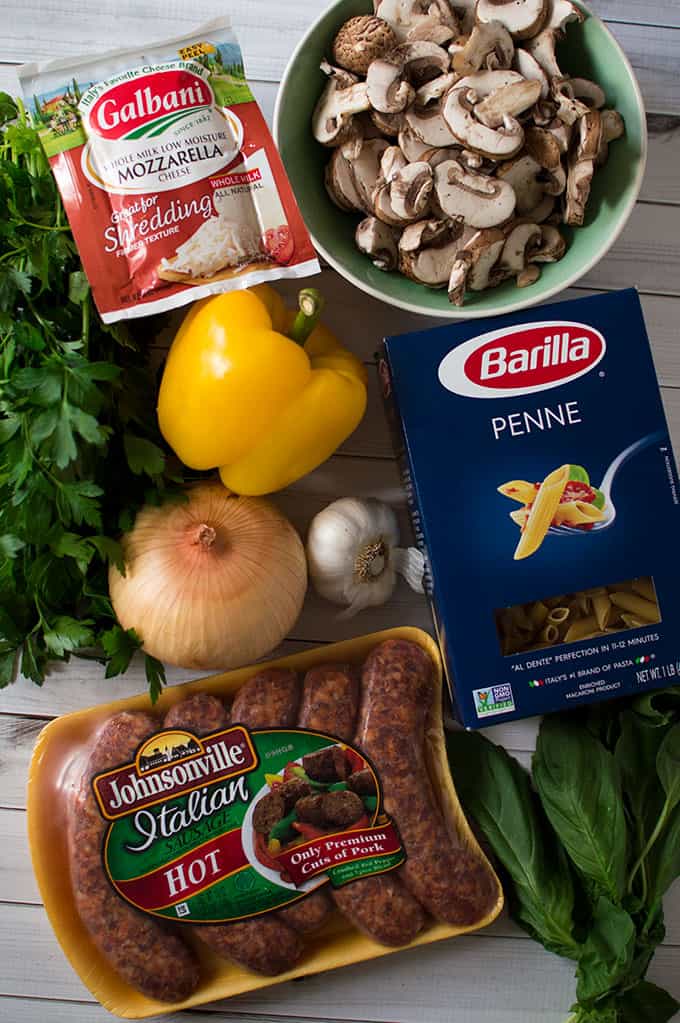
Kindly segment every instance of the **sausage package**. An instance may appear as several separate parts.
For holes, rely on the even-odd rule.
[[[22,66],[19,75],[25,99],[53,170],[98,310],[106,323],[173,309],[207,296],[285,277],[299,277],[318,272],[319,265],[270,132],[246,81],[240,48],[227,19],[208,23],[191,34],[142,47],[133,46],[94,57],[69,58]]]
[[[153,708],[145,695],[67,715],[49,724],[39,737],[30,766],[28,824],[34,868],[47,913],[66,955],[88,989],[110,1012],[129,1019],[154,1016],[479,929],[495,919],[504,903],[500,884],[464,819],[447,765],[441,711],[441,666],[435,642],[419,630],[401,627],[167,689]]]
[[[428,565],[426,581],[457,716],[466,727],[475,728],[676,684],[680,681],[680,607],[674,556],[680,524],[680,484],[639,299],[632,289],[386,339],[382,367],[402,470],[417,534]]]

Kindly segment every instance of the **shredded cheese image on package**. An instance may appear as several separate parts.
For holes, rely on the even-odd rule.
[[[239,45],[226,19],[207,24],[189,35],[140,48],[124,49],[97,57],[71,58],[23,66],[19,74],[26,101],[53,170],[98,309],[105,323],[156,313],[214,294],[280,278],[308,276],[320,270],[314,250],[266,123],[246,81]]]

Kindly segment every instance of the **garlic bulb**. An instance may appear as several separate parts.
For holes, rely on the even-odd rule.
[[[123,629],[134,628],[143,641],[143,649],[162,661],[188,668],[223,669],[246,664],[271,651],[287,635],[300,613],[308,581],[303,543],[290,522],[272,505],[264,499],[232,496],[221,484],[201,483],[187,490],[187,502],[143,508],[122,543],[126,567],[125,577],[112,565],[108,576],[112,604]]]
[[[399,548],[399,531],[396,516],[392,508],[380,501],[345,498],[335,501],[315,516],[310,525],[307,542],[307,556],[310,575],[318,593],[332,602],[348,606],[341,618],[351,617],[363,608],[382,604],[388,600],[395,588],[397,572],[402,573],[414,590],[423,592],[422,583],[424,560],[420,552],[413,548]]]

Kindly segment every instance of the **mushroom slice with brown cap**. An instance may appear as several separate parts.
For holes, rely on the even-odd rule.
[[[455,84],[457,89],[473,89],[480,100],[502,87],[522,81],[522,75],[510,69],[487,70],[489,69],[476,72],[459,79]]]
[[[447,283],[452,265],[459,247],[463,229],[462,221],[444,218],[440,220],[434,219],[420,221],[405,228],[399,241],[399,270],[413,280],[431,287],[442,287]]]
[[[401,59],[404,65],[409,80],[416,88],[449,71],[450,59],[447,51],[435,43],[424,40],[402,43],[391,52],[390,58]]]
[[[552,80],[551,87],[551,94],[558,105],[557,110],[557,117],[565,123],[571,125],[575,124],[589,110],[588,106],[575,97],[570,78]]]
[[[602,135],[601,124],[601,117],[598,111],[592,110],[578,121],[579,135],[577,147],[569,159],[564,217],[564,223],[571,225],[582,225],[589,196],[597,156],[600,148]]]
[[[375,14],[390,26],[399,41],[405,41],[411,32],[415,31],[424,21],[430,27],[437,22],[451,29],[449,38],[458,33],[458,20],[452,6],[445,0],[375,0],[374,4]]]
[[[524,47],[546,73],[549,79],[560,79],[564,76],[557,62],[555,50],[557,35],[556,29],[547,28],[533,38],[525,41]]]
[[[478,98],[475,90],[455,88],[446,95],[442,111],[445,122],[455,137],[464,147],[496,161],[508,159],[516,154],[522,148],[524,137],[522,126],[513,118],[508,116],[504,118],[502,127],[490,128],[478,121],[474,113],[474,108]]]
[[[547,224],[540,225],[541,236],[540,243],[532,252],[531,257],[531,262],[555,262],[560,260],[563,256],[566,250],[566,243],[563,237],[559,231],[555,226]]]
[[[360,15],[347,20],[339,30],[332,44],[332,56],[337,65],[361,76],[365,76],[371,62],[395,47],[398,42],[397,37],[387,23],[374,15]]]
[[[540,244],[542,236],[542,229],[538,224],[527,222],[519,222],[505,231],[505,241],[499,261],[499,268],[515,275],[525,268],[532,259],[532,252],[537,249]]]
[[[498,20],[476,25],[462,48],[457,46],[452,54],[452,68],[461,75],[466,75],[477,71],[484,67],[490,70],[510,68],[514,54],[514,46],[512,38],[505,27]]]
[[[516,281],[517,287],[522,288],[530,286],[537,282],[541,275],[541,271],[539,267],[533,264],[526,267],[517,274]]]
[[[416,23],[408,32],[406,36],[405,42],[422,41],[428,41],[444,47],[451,39],[457,36],[459,32],[458,26],[442,22],[438,14],[433,14],[426,17]],[[434,3],[431,7],[435,7]]]
[[[457,253],[449,277],[448,287],[449,301],[459,306],[463,305],[465,290],[482,291],[489,286],[491,273],[502,251],[505,241],[505,234],[496,227],[475,232],[472,236]]]
[[[404,168],[396,172],[392,177],[389,190],[391,207],[396,215],[406,221],[411,221],[426,214],[433,188],[433,169],[427,162],[408,163]]]
[[[398,260],[398,253],[397,244],[399,235],[397,231],[373,216],[369,216],[360,222],[356,229],[355,236],[356,245],[359,250],[369,256],[376,267],[384,271],[390,271],[396,268]]]
[[[455,85],[457,84],[459,77],[456,73],[450,72],[451,73],[443,74],[419,87],[416,91],[415,102],[417,106],[426,106],[435,100],[439,99]]]
[[[424,158],[424,154],[429,152],[432,147],[423,142],[408,122],[407,120],[400,130],[398,136],[398,140],[399,146],[408,162],[415,162]]]
[[[365,140],[358,155],[350,161],[350,168],[357,191],[361,199],[361,208],[368,212],[372,209],[372,195],[381,174],[381,161],[384,154],[389,147],[387,140],[380,138]]]
[[[483,164],[483,159],[476,154],[469,154],[474,156],[474,160],[479,162],[475,167],[467,165],[464,161],[463,155],[465,151],[456,146],[442,148],[433,148],[426,150],[421,159],[425,161],[431,166],[433,170],[442,163],[451,160],[459,160],[466,168],[474,171]]]
[[[559,142],[550,132],[545,129],[530,126],[525,132],[525,152],[541,165],[543,172],[540,176],[543,192],[552,195],[560,195],[566,189],[566,173],[561,161],[561,152]]]
[[[352,131],[352,119],[354,115],[366,110],[370,107],[367,85],[348,72],[334,67],[324,61],[321,65],[321,70],[330,78],[315,107],[312,120],[314,138],[323,145],[332,146],[339,145],[346,141]]]
[[[530,38],[540,31],[547,17],[549,0],[478,0],[476,11],[477,22],[487,22],[495,20],[501,22],[514,39],[525,39]]]
[[[624,134],[625,128],[623,119],[619,113],[612,109],[604,109],[600,111],[601,123],[601,139],[596,161],[598,167],[603,165],[607,162],[609,147],[609,143],[618,139]]]
[[[533,81],[522,81],[501,87],[490,94],[476,105],[474,111],[476,118],[488,127],[495,128],[502,124],[505,117],[516,117],[532,106],[538,99],[540,95],[540,83]]]
[[[456,145],[458,141],[444,119],[442,111],[442,99],[437,99],[433,102],[427,102],[430,96],[437,96],[438,90],[434,88],[439,82],[443,83],[445,93],[446,87],[450,88],[454,79],[453,75],[444,75],[418,90],[415,103],[404,113],[404,120],[419,139],[428,147],[442,148]]]
[[[544,193],[539,203],[525,214],[526,218],[534,222],[542,225],[548,218],[552,216],[555,206],[555,200],[553,196]]]
[[[515,208],[515,195],[511,184],[496,178],[470,172],[454,159],[441,164],[434,169],[434,183],[436,198],[440,208],[447,216],[462,218],[467,226],[478,228],[492,227],[507,221],[512,215]]]
[[[369,115],[374,127],[388,137],[397,137],[403,125],[403,112],[388,114],[372,109]]]
[[[541,164],[526,152],[511,161],[502,164],[497,170],[497,179],[512,186],[516,199],[516,213],[520,216],[525,216],[539,204],[544,194],[544,187],[539,178],[542,172]]]
[[[560,32],[564,31],[568,23],[576,21],[582,22],[585,16],[576,5],[569,0],[548,0],[548,13],[544,26],[544,30],[551,30]]]
[[[405,66],[402,61],[389,56],[374,60],[369,67],[365,84],[367,89],[369,104],[376,111],[387,114],[395,114],[404,110],[414,99],[415,91],[405,77]]]
[[[546,100],[550,95],[550,81],[545,71],[532,55],[523,48],[518,47],[515,51],[512,66],[522,77],[528,81],[538,81],[541,87],[540,99]]]
[[[601,109],[607,100],[603,89],[596,83],[587,79],[575,77],[569,79],[572,94],[576,99],[580,100],[590,109]]]
[[[556,118],[546,125],[545,129],[556,141],[563,156],[568,152],[571,140],[572,132],[572,126],[568,125]]]
[[[355,184],[351,169],[350,161],[344,155],[340,147],[334,150],[326,169],[325,178],[325,186],[332,201],[340,208],[346,211],[363,210],[365,206]]]

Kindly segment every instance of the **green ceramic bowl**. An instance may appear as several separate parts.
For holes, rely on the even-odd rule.
[[[322,58],[330,56],[331,43],[340,26],[350,17],[372,11],[371,0],[337,0],[309,29],[292,56],[280,87],[274,118],[274,134],[301,211],[318,251],[340,274],[362,290],[383,301],[414,312],[451,319],[479,317],[511,312],[543,301],[571,285],[590,270],[606,253],[622,230],[637,199],[645,167],[647,144],[646,122],[642,97],[630,64],[606,26],[580,3],[587,16],[583,23],[568,25],[566,40],[558,47],[558,58],[565,73],[597,81],[605,90],[608,106],[614,106],[625,118],[626,136],[611,145],[607,165],[596,172],[583,228],[565,230],[569,250],[560,262],[543,265],[541,279],[532,286],[518,290],[513,280],[486,292],[468,293],[463,308],[452,306],[445,290],[431,290],[396,273],[381,272],[354,245],[354,231],[360,217],[335,208],[324,188],[324,168],[330,152],[315,141],[311,131],[312,111],[327,79],[318,68]]]

